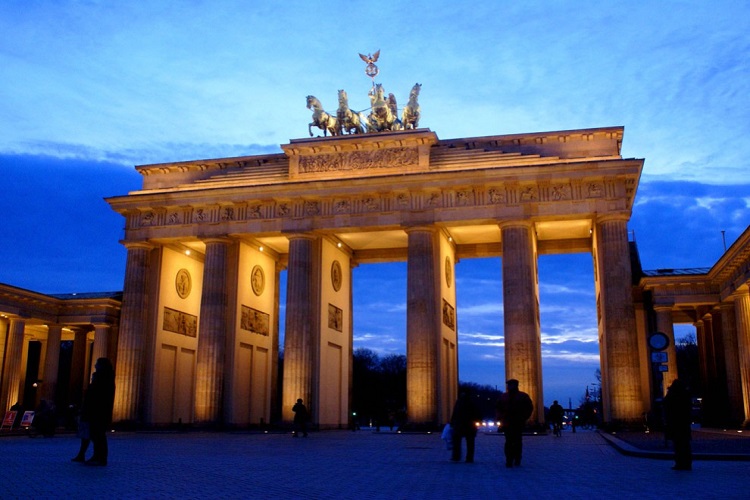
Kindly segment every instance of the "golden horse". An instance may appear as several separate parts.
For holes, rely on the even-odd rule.
[[[312,126],[315,126],[323,130],[324,136],[326,138],[328,131],[332,136],[339,135],[339,128],[336,117],[328,113],[324,110],[320,101],[315,96],[309,95],[307,97],[307,108],[313,110],[312,122],[308,126],[310,136],[313,137]]]
[[[400,129],[400,122],[397,117],[397,113],[394,113],[393,109],[395,106],[395,99],[386,99],[382,84],[376,84],[374,88],[369,92],[371,103],[371,112],[368,116],[368,131],[388,131]]]
[[[419,127],[420,111],[420,107],[418,103],[418,98],[421,87],[421,84],[417,83],[413,86],[410,92],[409,100],[406,106],[403,110],[402,117],[402,122],[404,129],[415,129]]]
[[[364,120],[358,113],[349,108],[347,94],[345,90],[339,90],[338,95],[339,107],[336,115],[339,127],[339,133],[342,134],[346,133],[351,134],[361,134],[365,133],[365,128],[363,124]]]

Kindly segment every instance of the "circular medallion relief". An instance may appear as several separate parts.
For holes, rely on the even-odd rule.
[[[332,285],[335,291],[339,291],[342,285],[342,272],[340,263],[336,260],[334,260],[331,267],[331,279]]]
[[[176,275],[175,282],[175,288],[177,293],[180,298],[184,299],[188,297],[191,291],[192,284],[191,277],[189,271],[183,268],[178,271]]]
[[[445,262],[445,275],[446,283],[448,287],[451,287],[452,281],[452,265],[450,257],[446,257]]]
[[[253,267],[251,274],[251,283],[252,289],[255,295],[259,296],[263,293],[265,284],[265,278],[263,270],[260,266],[257,265]]]

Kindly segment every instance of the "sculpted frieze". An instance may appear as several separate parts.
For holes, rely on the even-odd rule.
[[[444,207],[466,207],[500,205],[513,205],[529,203],[552,203],[560,201],[605,198],[610,188],[602,181],[587,181],[573,183],[509,184],[483,187],[459,188],[448,191],[402,191],[383,196],[376,194],[361,195],[348,198],[331,198],[316,200],[287,200],[275,202],[247,204],[243,203],[201,207],[155,208],[133,213],[130,219],[131,227],[143,228],[187,224],[198,224],[212,222],[227,222],[294,217],[311,217],[396,210],[433,209]],[[353,152],[349,156],[353,158],[360,156],[370,158],[373,154],[365,152]],[[413,151],[404,148],[402,152]]]
[[[340,214],[347,213],[351,212],[351,202],[348,200],[337,200],[333,206],[333,210],[335,214]]]
[[[550,200],[554,201],[569,200],[571,199],[571,186],[567,185],[552,185],[550,192]]]
[[[489,200],[491,204],[498,204],[505,203],[507,199],[506,194],[504,190],[499,188],[491,188],[488,192]]]
[[[538,192],[538,188],[535,186],[526,186],[521,188],[520,195],[520,202],[532,202],[538,200],[539,197]]]
[[[316,156],[301,156],[299,160],[299,173],[307,173],[341,171],[383,168],[400,168],[418,165],[419,161],[419,156],[417,148],[394,148],[369,151],[356,151],[314,155]]]
[[[206,222],[209,220],[210,214],[206,210],[202,208],[199,208],[194,210],[193,215],[193,222],[199,223]]]
[[[235,220],[234,209],[233,207],[223,207],[222,209],[221,216],[221,220],[224,221],[231,221]]]
[[[589,183],[586,189],[586,198],[599,198],[603,197],[604,193],[604,186],[600,183]]]
[[[319,202],[315,201],[306,201],[304,205],[304,209],[305,215],[316,215],[320,214],[320,206]]]
[[[455,204],[458,206],[462,206],[475,205],[475,194],[473,190],[469,189],[470,190],[455,191]]]
[[[149,211],[141,214],[140,221],[140,227],[146,227],[151,226],[156,224],[156,215],[153,211]]]

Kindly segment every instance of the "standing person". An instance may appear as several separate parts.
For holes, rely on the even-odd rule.
[[[555,436],[561,436],[561,432],[564,415],[564,410],[562,406],[555,400],[549,409],[548,417],[553,426],[553,432]]]
[[[95,365],[95,372],[92,377],[92,381],[86,392],[82,408],[81,421],[88,423],[90,439],[94,449],[92,458],[85,462],[85,465],[106,466],[108,458],[108,447],[106,433],[111,424],[115,390],[114,371],[112,364],[107,358],[98,358]]]
[[[672,440],[674,444],[674,452],[675,464],[671,469],[678,470],[692,470],[691,435],[691,398],[686,386],[680,379],[675,379],[670,386],[664,400],[667,438]]]
[[[298,437],[298,432],[302,432],[304,437],[308,437],[307,428],[308,412],[306,407],[303,403],[303,399],[298,399],[292,410],[295,414],[293,419],[294,425],[293,437]]]
[[[464,389],[461,393],[454,406],[450,424],[453,430],[451,461],[460,461],[461,457],[461,442],[462,438],[466,438],[466,463],[473,463],[475,447],[475,440],[477,433],[476,421],[481,420],[481,414],[478,408],[472,399],[470,390]]]
[[[85,455],[88,449],[90,442],[90,426],[89,422],[84,420],[83,415],[82,414],[78,416],[77,437],[81,440],[78,454],[70,460],[74,462],[85,462]],[[92,385],[97,375],[97,371],[92,376]],[[84,407],[85,409],[86,396],[84,396]]]
[[[501,423],[505,436],[504,452],[506,460],[506,467],[520,466],[522,456],[522,433],[526,423],[533,411],[533,404],[528,394],[519,390],[519,382],[515,379],[511,379],[506,382],[507,391],[500,396],[497,405],[497,418]]]

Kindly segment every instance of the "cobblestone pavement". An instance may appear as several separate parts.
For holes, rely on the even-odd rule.
[[[73,435],[59,435],[52,438],[2,437],[0,445],[4,459],[0,474],[0,498],[316,498],[396,499],[443,498],[601,498],[606,495],[624,498],[749,498],[750,478],[748,461],[696,461],[692,472],[671,471],[672,461],[623,455],[594,430],[565,433],[561,436],[525,436],[523,466],[506,470],[502,456],[503,437],[496,434],[479,434],[475,464],[453,463],[439,435],[360,432],[334,431],[311,433],[309,438],[293,438],[288,434],[215,433],[114,433],[109,436],[110,456],[108,467],[90,467],[69,461],[78,450],[78,441]]]

